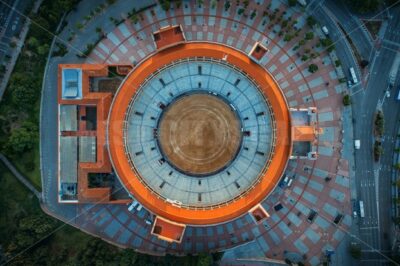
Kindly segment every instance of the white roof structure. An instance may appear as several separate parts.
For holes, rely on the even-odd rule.
[[[62,98],[65,99],[81,99],[82,97],[82,71],[81,69],[73,68],[75,69],[70,68],[72,69],[63,69],[62,74]]]

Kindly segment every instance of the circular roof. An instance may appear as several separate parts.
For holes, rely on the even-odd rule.
[[[117,174],[128,191],[153,213],[176,222],[198,225],[219,223],[230,220],[244,213],[267,196],[275,186],[284,171],[290,152],[289,112],[284,98],[279,88],[268,73],[242,53],[221,45],[205,43],[191,43],[174,47],[155,54],[132,71],[120,88],[114,99],[108,122],[108,135],[110,156]]]

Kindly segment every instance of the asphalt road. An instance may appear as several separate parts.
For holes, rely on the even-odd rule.
[[[356,59],[354,55],[351,50],[351,47],[343,33],[338,26],[337,19],[328,8],[324,5],[326,1],[315,1],[311,3],[309,10],[312,11],[312,15],[320,22],[320,24],[327,27],[329,31],[329,36],[332,40],[334,42],[336,53],[341,62],[344,73],[349,81],[351,78],[349,70],[350,67],[357,69],[357,64]],[[353,86],[353,91],[360,89],[360,84]],[[357,76],[360,77],[360,74],[357,70]]]
[[[325,6],[332,12],[351,39],[353,43],[356,47],[359,53],[363,59],[369,60],[373,49],[372,40],[365,28],[361,26],[362,24],[360,20],[354,16],[352,14],[346,6],[341,0],[325,0]]]
[[[17,10],[23,13],[28,8],[32,1],[30,0],[2,0],[0,3],[0,23],[1,21],[0,28],[0,62],[4,62],[3,61],[6,55],[10,53],[12,48],[10,46],[13,37],[19,34],[24,24],[25,20],[24,18],[12,9],[7,6],[6,4],[12,6]],[[6,3],[5,5],[3,1]]]
[[[389,234],[390,236],[391,216],[390,208],[391,200],[391,179],[393,148],[394,137],[397,135],[398,117],[400,107],[399,102],[394,99],[397,93],[392,91],[390,98],[385,98],[384,94],[388,84],[388,75],[392,65],[396,52],[392,47],[389,49],[382,47],[377,52],[374,62],[371,66],[369,82],[364,91],[353,95],[354,120],[354,139],[361,139],[361,149],[356,151],[355,155],[356,171],[356,179],[358,195],[358,199],[364,201],[365,214],[365,218],[360,218],[359,225],[361,239],[366,242],[369,246],[363,245],[362,250],[371,250],[371,248],[383,251],[388,251],[390,247]],[[380,165],[373,163],[373,144],[374,142],[372,130],[374,121],[374,117],[378,104],[383,102],[383,110],[385,117],[385,132],[383,144],[384,153],[381,158]],[[393,34],[398,31],[400,20],[399,16],[392,19],[389,23],[388,29],[385,34],[384,40],[393,40],[399,42],[397,33]],[[370,258],[371,254],[365,253],[363,265],[368,261],[368,265],[381,265],[381,261]]]
[[[391,175],[393,162],[394,138],[398,132],[400,103],[396,99],[398,90],[393,89],[390,98],[384,98],[388,82],[388,76],[395,55],[400,46],[400,12],[399,8],[391,10],[392,19],[390,20],[379,50],[377,53],[371,41],[360,26],[360,21],[352,16],[347,8],[339,1],[326,0],[328,1],[313,1],[308,8],[322,25],[326,25],[329,30],[331,39],[335,42],[337,54],[341,61],[345,73],[349,79],[348,67],[356,65],[355,58],[352,53],[350,46],[343,36],[343,32],[339,29],[336,23],[340,21],[341,25],[350,36],[360,55],[364,58],[370,58],[370,71],[369,82],[365,88],[360,84],[351,88],[353,104],[354,139],[361,139],[361,149],[355,151],[355,178],[357,197],[364,202],[365,217],[354,219],[359,224],[353,234],[366,244],[362,246],[363,254],[362,265],[381,265],[386,259],[380,254],[372,250],[379,250],[384,252],[390,249],[391,223],[391,192]],[[384,153],[381,159],[380,169],[373,162],[373,136],[372,127],[378,102],[383,102],[382,108],[385,115],[385,134],[383,144]]]
[[[385,131],[382,144],[383,146],[384,153],[381,159],[381,165],[379,179],[379,203],[384,208],[379,208],[379,215],[381,218],[381,250],[385,251],[391,249],[392,240],[391,238],[393,227],[391,220],[392,215],[391,211],[392,195],[387,191],[391,191],[392,186],[393,158],[398,129],[400,125],[400,102],[397,98],[399,92],[400,82],[399,69],[398,72],[397,81],[394,87],[390,89],[390,98],[385,99],[383,103],[382,108],[385,118]],[[386,55],[395,57],[396,50],[400,53],[400,48],[392,44],[385,44],[385,40],[393,42],[400,46],[400,18],[398,15],[392,17],[387,31],[385,37],[381,51]],[[397,9],[397,14],[400,14],[400,6]]]

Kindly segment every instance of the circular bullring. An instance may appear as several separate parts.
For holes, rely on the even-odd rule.
[[[237,218],[259,203],[274,189],[286,166],[291,150],[290,127],[290,116],[284,96],[274,80],[265,70],[243,53],[222,45],[207,43],[188,43],[166,49],[153,55],[136,67],[129,75],[121,86],[113,101],[108,122],[108,135],[109,151],[115,171],[127,190],[151,212],[175,222],[196,225],[218,224]]]

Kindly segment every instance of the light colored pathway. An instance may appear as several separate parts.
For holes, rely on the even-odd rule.
[[[41,193],[24,177],[12,164],[3,154],[0,154],[0,159],[4,164],[13,174],[22,184],[26,187],[41,201]]]

